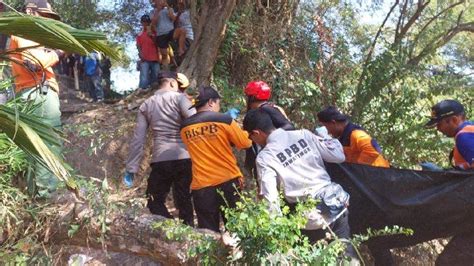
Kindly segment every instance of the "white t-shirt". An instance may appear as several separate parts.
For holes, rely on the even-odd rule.
[[[193,29],[192,27],[191,18],[189,10],[186,10],[179,16],[178,27],[183,28],[186,30],[186,38],[192,40],[194,39]]]
[[[166,7],[158,11],[155,11],[155,15],[158,16],[157,24],[156,26],[157,36],[163,35],[167,34],[174,29],[174,24],[173,22],[168,15],[168,8]],[[174,12],[173,10],[173,14],[175,14]]]

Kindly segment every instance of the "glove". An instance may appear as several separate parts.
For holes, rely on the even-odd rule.
[[[240,113],[240,110],[236,108],[232,108],[230,109],[226,112],[225,113],[225,114],[229,115],[234,119],[236,119]]]
[[[442,171],[443,169],[434,163],[430,162],[423,162],[419,164],[422,168],[422,170],[429,171]]]
[[[316,135],[325,139],[330,138],[332,137],[330,136],[329,136],[327,128],[323,126],[315,128],[315,130],[314,130]]]
[[[133,185],[134,173],[129,173],[131,172],[126,171],[123,179],[124,184],[128,187],[126,188],[131,188]]]

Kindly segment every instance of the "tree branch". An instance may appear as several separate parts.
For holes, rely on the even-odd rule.
[[[467,1],[463,0],[456,3],[452,4],[446,8],[441,11],[430,19],[422,28],[419,33],[418,36],[435,20],[441,16],[443,14],[454,7],[463,3]]]
[[[394,41],[395,43],[395,39],[396,41],[400,33],[400,28],[403,23],[404,14],[405,14],[408,3],[408,0],[406,0],[400,12],[399,18],[397,24],[397,26],[395,31],[395,35]]]
[[[396,0],[387,14],[384,20],[378,30],[375,37],[370,46],[368,52],[367,56],[362,67],[363,70],[360,77],[359,78],[358,83],[356,87],[356,101],[360,96],[362,84],[364,80],[367,73],[367,68],[372,57],[372,55],[379,37],[380,36],[385,25],[385,24],[395,8],[399,3],[399,0]],[[352,116],[357,115],[358,111],[360,111],[355,108],[353,110]]]
[[[405,36],[415,22],[420,16],[423,11],[428,5],[431,1],[429,0],[425,3],[421,0],[418,3],[418,4],[417,8],[415,12],[410,18],[406,24],[402,27],[399,34],[395,36],[395,40],[394,41],[393,46],[398,45]]]
[[[439,35],[435,38],[416,56],[412,58],[408,61],[408,65],[415,66],[426,56],[447,43],[460,32],[474,32],[474,22],[465,23],[459,24],[449,30],[445,33]]]

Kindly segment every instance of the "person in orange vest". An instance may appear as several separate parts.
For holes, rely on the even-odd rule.
[[[14,79],[15,92],[23,98],[33,100],[38,106],[35,112],[44,122],[54,127],[61,127],[61,122],[60,117],[61,117],[59,97],[59,87],[54,73],[52,67],[59,62],[59,57],[64,54],[63,51],[46,48],[33,41],[16,36],[11,36],[10,46],[10,50],[21,49],[27,47],[38,46],[33,48],[23,50],[19,53],[12,55],[13,62],[12,65],[12,75]],[[25,13],[34,16],[40,16],[60,20],[59,15],[52,10],[50,4],[45,0],[27,0],[25,3]]]
[[[318,121],[327,129],[328,133],[334,137],[338,138],[343,146],[346,158],[345,162],[369,165],[379,167],[390,167],[389,162],[383,157],[381,149],[376,140],[369,135],[362,127],[351,122],[347,116],[343,114],[334,106],[330,106],[317,113]]]
[[[229,115],[220,113],[220,102],[221,96],[213,87],[200,87],[194,103],[197,113],[184,120],[181,125],[181,137],[189,152],[192,163],[192,174],[191,191],[199,228],[206,228],[219,233],[220,217],[224,218],[222,207],[227,206],[233,208],[239,199],[237,191],[242,185],[243,177],[231,148],[246,149],[252,146],[248,133],[240,128],[236,121]],[[219,190],[223,193],[223,197],[219,194]]]
[[[59,128],[61,125],[61,116],[59,96],[59,87],[52,67],[59,62],[59,58],[65,53],[63,51],[46,48],[33,41],[16,36],[11,36],[9,49],[12,51],[22,49],[21,52],[15,53],[11,56],[12,62],[12,75],[14,78],[14,89],[16,94],[24,100],[32,102],[37,106],[34,113],[41,121],[53,127]],[[37,194],[41,196],[46,196],[48,192],[54,191],[57,187],[59,179],[51,173],[44,167],[38,163],[31,169],[35,182],[35,186],[29,187],[29,194]],[[52,10],[50,4],[45,0],[25,0],[24,12],[29,15],[38,16],[59,20],[59,15]],[[61,146],[50,146],[51,150],[58,154],[60,153]]]
[[[455,145],[451,155],[450,160],[456,170],[474,170],[474,123],[466,118],[464,106],[456,100],[448,99],[439,102],[431,108],[431,119],[426,123],[425,127],[430,128],[435,128],[446,136],[454,138]],[[474,231],[470,231],[455,235],[445,247],[443,251],[436,260],[436,265],[464,265],[471,259],[470,254],[474,253],[474,246],[472,242],[474,238]],[[431,163],[420,164],[424,170],[443,170]]]
[[[454,138],[455,143],[450,160],[455,168],[463,170],[474,169],[474,123],[466,119],[465,111],[463,105],[457,101],[449,99],[441,101],[432,107],[432,112],[431,119],[424,125],[428,128],[432,128],[436,127],[437,130],[445,135],[445,136]]]

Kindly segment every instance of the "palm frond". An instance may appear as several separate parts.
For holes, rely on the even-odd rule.
[[[49,126],[39,121],[32,116],[16,112],[12,109],[4,106],[0,106],[0,132],[4,133],[18,146],[38,162],[48,169],[71,189],[75,190],[77,189],[77,185],[65,167],[61,159],[50,150],[43,140],[43,139],[54,145],[60,145],[60,138],[58,132]]]
[[[18,36],[34,41],[50,48],[59,49],[70,52],[74,52],[82,54],[86,54],[95,50],[101,52],[110,57],[116,60],[120,60],[119,54],[107,44],[105,34],[91,31],[76,29],[60,21],[47,18],[8,12],[4,13],[0,13],[0,33]]]

